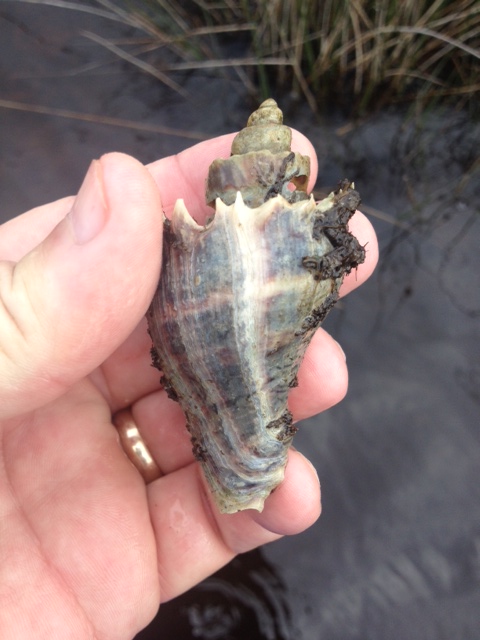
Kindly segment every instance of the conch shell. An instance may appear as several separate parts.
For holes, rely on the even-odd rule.
[[[360,200],[348,181],[343,181],[338,190],[317,204],[306,192],[309,174],[309,158],[291,151],[291,130],[282,124],[282,114],[274,100],[267,100],[251,115],[247,125],[234,139],[231,158],[217,160],[211,165],[207,179],[206,198],[216,211],[204,227],[193,221],[182,200],[177,200],[171,220],[164,220],[163,266],[160,281],[147,315],[154,363],[163,373],[162,383],[171,397],[179,401],[185,413],[196,460],[200,461],[219,510],[225,514],[247,509],[263,510],[265,499],[283,480],[288,448],[296,430],[287,406],[288,393],[297,383],[297,372],[313,333],[336,301],[343,276],[364,260],[364,250],[346,227]]]

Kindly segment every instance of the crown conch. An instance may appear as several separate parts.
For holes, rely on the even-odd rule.
[[[272,98],[262,103],[233,141],[231,157],[212,162],[206,184],[206,200],[216,211],[205,226],[197,225],[181,200],[177,200],[171,220],[164,221],[163,265],[159,285],[146,317],[153,342],[154,363],[163,373],[162,381],[169,395],[180,403],[185,415],[195,457],[201,464],[219,511],[230,514],[247,508],[261,511],[268,496],[282,482],[289,447],[296,429],[287,405],[289,392],[297,383],[297,373],[307,347],[315,331],[335,303],[344,276],[364,261],[364,250],[346,226],[360,202],[359,195],[346,179],[325,199],[317,204],[307,193],[310,159],[291,150],[291,129],[282,123],[282,113]]]

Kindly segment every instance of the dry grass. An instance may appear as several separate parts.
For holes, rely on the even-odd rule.
[[[201,68],[233,68],[251,92],[262,98],[279,91],[305,97],[313,110],[324,110],[332,103],[358,113],[400,101],[413,101],[425,104],[440,100],[454,101],[461,106],[477,104],[480,87],[480,0],[124,0],[99,0],[89,5],[61,0],[21,0],[90,12],[129,24],[138,30],[140,37],[121,43],[108,42],[94,34],[84,34],[182,94],[182,88],[171,76],[180,72]],[[233,43],[242,44],[244,53],[241,57],[227,57]]]
[[[255,34],[256,47],[262,47],[267,54],[283,52],[294,72],[293,85],[303,92],[309,91],[318,103],[328,104],[333,93],[344,101],[354,101],[359,108],[406,99],[429,99],[450,96],[474,97],[480,88],[480,3],[476,0],[422,0],[379,0],[367,2],[360,0],[262,0],[259,4],[259,28]]]

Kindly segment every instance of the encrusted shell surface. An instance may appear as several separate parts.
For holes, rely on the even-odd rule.
[[[262,511],[265,499],[283,479],[288,449],[295,431],[287,404],[289,390],[296,385],[297,372],[312,335],[334,303],[344,275],[364,260],[364,250],[345,227],[359,202],[358,195],[345,180],[337,191],[318,204],[306,194],[310,159],[290,151],[291,131],[282,124],[282,115],[274,100],[268,100],[250,117],[248,125],[234,140],[231,158],[213,162],[207,179],[206,200],[215,205],[215,214],[204,227],[196,224],[181,199],[177,201],[171,221],[165,220],[162,276],[147,316],[153,343],[154,364],[164,373],[163,382],[170,396],[179,401],[185,413],[195,456],[200,461],[220,512],[229,513],[251,508]]]

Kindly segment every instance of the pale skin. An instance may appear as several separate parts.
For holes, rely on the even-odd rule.
[[[144,315],[155,290],[160,272],[162,209],[169,215],[178,196],[183,197],[190,212],[201,222],[210,213],[202,200],[206,168],[215,157],[228,157],[232,135],[200,144],[176,156],[162,159],[146,168],[128,155],[108,154],[92,165],[79,194],[29,211],[0,227],[0,627],[1,640],[129,640],[153,618],[160,603],[179,595],[230,561],[234,555],[308,528],[320,515],[320,487],[313,467],[301,453],[291,450],[283,484],[268,499],[264,510],[221,516],[213,505],[198,464],[194,461],[181,410],[159,386],[159,373],[150,366],[150,345]],[[299,373],[299,387],[293,390],[288,403],[296,421],[317,413],[342,400],[347,388],[347,368],[341,347],[321,328],[313,339]],[[120,447],[111,414],[128,406],[164,476],[147,486]],[[378,247],[372,227],[363,214],[356,213],[349,226],[367,250],[367,261],[343,282],[342,296],[363,283],[375,268]],[[294,133],[294,150],[311,155],[313,162],[311,185],[315,180],[316,168],[313,149],[302,135]]]

